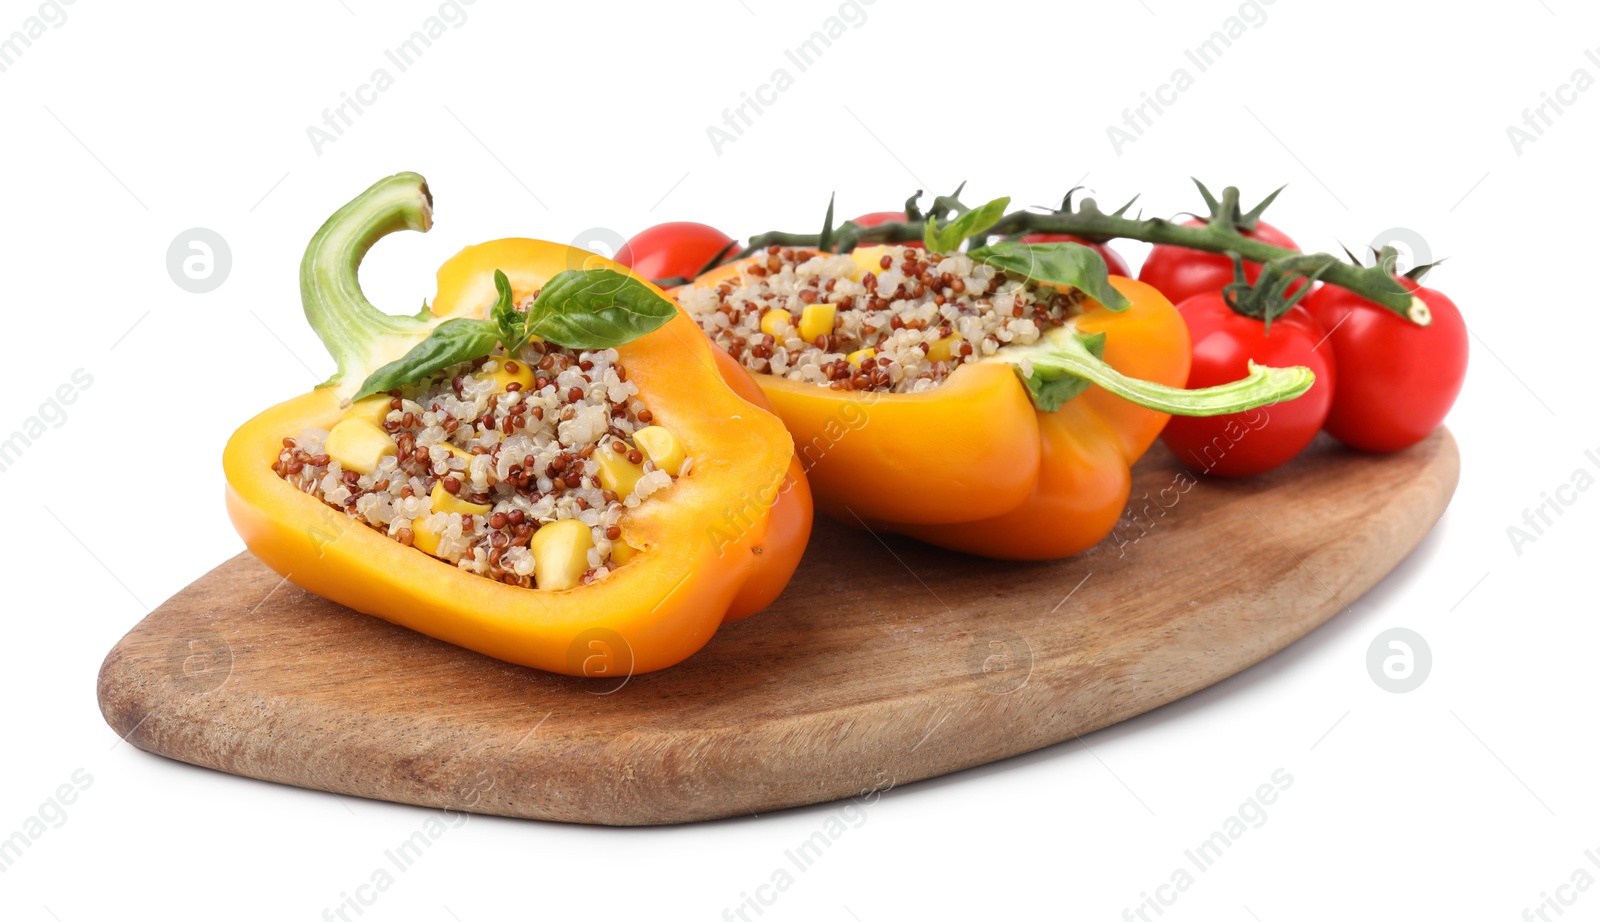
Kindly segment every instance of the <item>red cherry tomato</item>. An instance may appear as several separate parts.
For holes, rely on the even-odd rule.
[[[885,211],[865,214],[851,220],[856,224],[863,227],[873,227],[890,222],[902,222],[906,220],[906,214],[902,211]],[[899,242],[897,246],[924,248],[924,244],[920,240]]]
[[[1189,298],[1202,294],[1218,292],[1234,281],[1234,268],[1231,258],[1223,254],[1210,253],[1172,245],[1156,245],[1141,267],[1138,279],[1158,289],[1174,304],[1180,305]],[[1265,222],[1258,222],[1255,231],[1244,232],[1244,236],[1298,252],[1299,248],[1291,238]],[[1261,271],[1260,264],[1246,261],[1245,272],[1248,282],[1255,283]],[[1204,226],[1200,220],[1184,221],[1185,226]]]
[[[1323,426],[1336,393],[1335,361],[1321,325],[1298,304],[1267,325],[1233,311],[1219,292],[1191,297],[1178,307],[1190,331],[1193,359],[1187,385],[1189,389],[1223,384],[1246,376],[1249,362],[1276,367],[1307,366],[1317,378],[1310,390],[1296,399],[1235,414],[1212,417],[1172,417],[1160,437],[1180,462],[1199,472],[1222,476],[1245,476],[1268,471],[1294,458],[1309,444]]]
[[[635,235],[626,242],[615,257],[616,262],[631,268],[646,279],[693,278],[712,258],[736,241],[716,228],[695,222],[670,222],[653,226]]]
[[[1325,428],[1337,439],[1356,449],[1375,452],[1398,451],[1421,441],[1443,421],[1458,395],[1466,373],[1469,335],[1458,307],[1443,294],[1402,277],[1401,283],[1427,305],[1433,318],[1429,326],[1421,327],[1343,288],[1327,284],[1301,302],[1329,332],[1329,341],[1342,377]]]
[[[1106,263],[1110,274],[1125,277],[1132,277],[1131,270],[1125,261],[1107,245],[1090,242],[1074,235],[1041,233],[1024,236],[1021,242],[1028,243],[1069,242],[1078,243],[1088,247],[1098,253]]]

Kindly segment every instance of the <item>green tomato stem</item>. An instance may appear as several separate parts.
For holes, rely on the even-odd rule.
[[[378,310],[364,297],[357,272],[365,255],[376,241],[398,230],[427,231],[431,226],[431,195],[423,177],[414,173],[402,173],[382,179],[330,216],[309,242],[302,260],[300,276],[302,303],[306,318],[337,364],[338,371],[322,385],[353,391],[375,369],[400,356],[427,336],[438,322],[424,307],[416,316],[394,316]]]
[[[1004,347],[993,358],[1014,365],[1021,375],[1024,362],[1031,366],[1032,374],[1046,381],[1068,376],[1085,380],[1139,406],[1173,415],[1203,417],[1235,413],[1295,398],[1305,393],[1315,382],[1314,372],[1303,366],[1283,368],[1262,366],[1250,361],[1248,376],[1226,384],[1191,390],[1175,388],[1123,375],[1095,355],[1071,326],[1061,328],[1031,345]]]
[[[1175,245],[1213,253],[1236,253],[1246,260],[1260,263],[1300,257],[1300,253],[1243,235],[1229,224],[1211,223],[1201,226],[1187,226],[1158,218],[1138,220],[1100,212],[1093,199],[1084,199],[1076,211],[1064,214],[1013,213],[991,229],[991,233],[1062,233],[1093,238],[1129,238],[1157,244]],[[1350,290],[1421,326],[1431,324],[1431,314],[1426,305],[1379,268],[1358,266],[1331,257],[1321,279]]]
[[[1222,254],[1235,253],[1249,261],[1261,263],[1297,257],[1302,254],[1243,235],[1233,219],[1215,219],[1201,226],[1187,226],[1160,218],[1137,219],[1123,216],[1126,208],[1110,214],[1101,211],[1093,199],[1085,198],[1073,209],[1068,202],[1061,211],[1043,213],[1021,210],[1008,214],[971,243],[979,246],[989,237],[1016,238],[1035,233],[1069,234],[1096,241],[1125,238]],[[1424,302],[1406,290],[1384,268],[1359,266],[1328,256],[1329,263],[1321,275],[1322,280],[1345,288],[1423,327],[1431,324],[1431,313]],[[883,223],[867,229],[848,221],[833,230],[833,249],[843,253],[860,244],[923,241],[924,220]],[[740,258],[772,244],[818,247],[819,235],[772,232],[753,236]],[[1224,193],[1223,215],[1235,210],[1225,206],[1237,200],[1237,190],[1231,188]]]

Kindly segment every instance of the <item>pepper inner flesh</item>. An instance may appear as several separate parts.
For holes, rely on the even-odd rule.
[[[535,340],[511,357],[500,354],[463,364],[405,388],[356,401],[330,430],[310,429],[287,435],[272,470],[289,483],[398,541],[485,577],[524,588],[565,589],[604,577],[634,555],[625,538],[627,512],[691,471],[693,459],[684,457],[675,437],[657,425],[614,350],[574,351]],[[573,522],[540,535],[554,523]]]

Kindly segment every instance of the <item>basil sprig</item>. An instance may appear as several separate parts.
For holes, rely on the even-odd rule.
[[[490,310],[490,320],[495,328],[500,342],[504,344],[506,353],[512,354],[527,341],[526,315],[516,309],[509,280],[502,270],[495,270],[494,281],[497,292],[497,300]],[[483,321],[472,321],[479,324]]]
[[[1010,201],[1009,197],[1002,197],[962,213],[943,226],[939,226],[937,219],[930,215],[924,223],[924,244],[929,252],[954,253],[964,240],[982,233],[995,225],[1004,215]]]
[[[498,344],[509,356],[534,337],[571,349],[592,350],[615,348],[660,328],[676,314],[676,307],[638,279],[609,269],[564,270],[549,280],[525,312],[517,310],[508,278],[498,269],[494,276],[498,297],[487,320],[456,318],[443,321],[422,341],[397,360],[381,366],[366,379],[355,399],[386,391],[424,379],[454,365],[490,355]]]
[[[607,269],[564,270],[548,281],[525,315],[526,333],[569,348],[588,350],[614,348],[652,332],[675,316],[676,307],[637,278]]]
[[[969,255],[976,261],[1019,275],[1039,284],[1070,286],[1079,290],[1114,312],[1126,310],[1131,303],[1109,283],[1109,273],[1104,259],[1092,249],[1077,243],[1065,242],[1030,244],[1013,241],[1003,241],[972,251]]]
[[[458,363],[490,354],[500,339],[495,324],[463,318],[453,318],[443,322],[433,329],[428,337],[408,351],[402,358],[381,366],[369,375],[354,399],[359,399],[423,379]]]

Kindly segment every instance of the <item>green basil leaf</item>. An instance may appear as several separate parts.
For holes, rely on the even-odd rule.
[[[358,399],[418,381],[456,364],[491,354],[501,338],[499,328],[494,322],[464,318],[453,318],[443,322],[433,329],[428,337],[409,350],[404,356],[377,369],[366,379],[354,399]]]
[[[524,343],[526,336],[525,331],[526,317],[516,309],[509,280],[503,271],[496,269],[494,276],[494,280],[498,295],[497,302],[491,307],[490,316],[498,328],[500,341],[504,344],[507,355],[514,353]]]
[[[526,332],[568,348],[590,350],[612,348],[630,342],[659,328],[676,315],[675,306],[637,278],[604,268],[580,270],[565,270],[548,280],[526,315]]]
[[[1068,242],[1029,244],[1012,241],[1003,241],[977,250],[969,254],[974,260],[1024,277],[1039,284],[1066,285],[1077,289],[1113,311],[1125,310],[1131,305],[1124,296],[1110,285],[1108,269],[1103,258],[1093,250],[1080,244]]]
[[[942,227],[938,226],[936,219],[931,216],[925,221],[924,245],[931,252],[950,253],[958,249],[962,241],[986,231],[1001,220],[1010,201],[1009,197],[1002,197],[963,213]]]
[[[1018,374],[1037,408],[1044,412],[1054,412],[1067,402],[1078,396],[1092,384],[1089,380],[1072,375],[1062,375],[1048,379],[1036,368],[1031,376],[1022,378],[1019,369]],[[1076,334],[1081,343],[1097,358],[1103,358],[1105,338],[1105,332],[1090,335]]]

